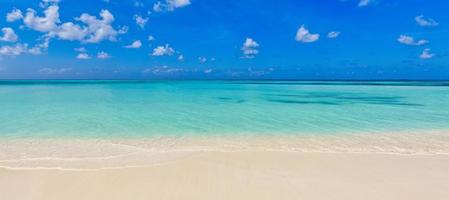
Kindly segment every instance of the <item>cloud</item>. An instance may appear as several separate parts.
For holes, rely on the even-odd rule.
[[[102,59],[106,59],[110,58],[110,55],[107,53],[103,51],[99,52],[98,51],[97,58]]]
[[[175,9],[187,6],[191,4],[190,0],[165,0],[165,2],[158,1],[153,5],[153,9],[155,12],[174,11]]]
[[[56,5],[62,0],[42,0],[39,4],[40,7],[43,8],[48,7],[50,5]]]
[[[84,13],[78,18],[76,20],[80,21],[86,24],[88,33],[87,37],[84,41],[84,42],[91,43],[97,43],[102,41],[105,40],[115,41],[118,33],[111,25],[114,20],[114,16],[107,10],[102,10],[100,13],[101,19],[97,19],[96,16],[92,16],[88,14]]]
[[[6,46],[8,45],[2,46],[0,48],[0,56],[18,56],[23,54],[27,54],[38,55],[42,53],[42,49],[40,45],[30,48],[28,48],[28,44],[21,44],[19,43],[12,46]]]
[[[17,36],[12,28],[6,27],[7,28],[2,28],[1,30],[3,34],[4,35],[0,37],[0,41],[9,42],[16,42],[18,40],[18,36]]]
[[[149,41],[154,41],[155,39],[155,37],[151,35],[149,35],[147,39]]]
[[[137,1],[134,3],[134,7],[144,7],[144,4],[141,2]]]
[[[182,72],[185,71],[181,68],[175,68],[164,65],[165,66],[158,66],[150,68],[144,69],[142,72],[146,74],[148,74],[148,73],[157,75],[162,74],[170,74]]]
[[[29,50],[28,49],[26,44],[17,44],[13,46],[1,46],[0,49],[0,56],[17,56],[23,54],[21,53],[25,53]]]
[[[86,53],[79,53],[76,58],[79,59],[86,60],[92,58]]]
[[[295,39],[299,42],[308,43],[314,42],[318,40],[320,36],[319,34],[311,34],[308,29],[306,29],[304,25],[300,25],[302,26],[298,29]]]
[[[423,50],[419,57],[422,59],[429,59],[435,56],[436,55],[430,52],[432,50],[429,48],[427,48]]]
[[[169,46],[169,44],[164,45],[166,46],[159,46],[153,49],[152,56],[166,56],[164,55],[170,56],[174,54],[175,53],[174,49]]]
[[[43,3],[58,3],[62,0],[42,0]]]
[[[58,27],[55,31],[49,34],[50,35],[56,35],[59,39],[72,41],[75,40],[81,41],[85,38],[88,33],[88,32],[87,28],[82,28],[78,25],[75,24],[71,22],[67,22]]]
[[[22,11],[18,9],[14,8],[11,12],[7,13],[6,17],[6,21],[9,22],[13,22],[19,20],[23,18]]]
[[[243,53],[243,58],[248,58],[250,59],[255,57],[259,52],[258,47],[260,46],[256,41],[251,38],[246,38],[246,39],[241,49]]]
[[[65,74],[66,73],[72,71],[72,68],[43,68],[39,70],[39,73],[51,75]]]
[[[373,0],[360,0],[358,4],[358,7],[363,7],[367,6],[375,1]]]
[[[250,76],[265,76],[263,75],[269,74],[274,71],[274,68],[270,67],[266,69],[263,69],[255,70],[250,67],[250,68],[247,69],[249,77]]]
[[[207,58],[203,57],[199,57],[198,60],[201,64],[202,62],[202,64],[207,62]]]
[[[137,40],[135,41],[129,45],[123,46],[126,48],[135,48],[133,49],[139,48],[143,45],[142,44],[140,40]]]
[[[423,14],[415,17],[415,20],[419,26],[426,27],[434,27],[439,25],[439,23],[434,20],[435,19],[429,18],[424,18]]]
[[[38,16],[36,11],[29,8],[23,18],[23,21],[26,27],[39,32],[46,33],[45,37],[56,38],[63,40],[69,40],[71,41],[76,40],[85,43],[98,43],[105,40],[115,41],[118,34],[123,34],[127,32],[127,26],[117,31],[111,26],[114,21],[114,16],[107,10],[101,10],[100,14],[100,18],[84,13],[80,15],[81,16],[74,19],[77,21],[83,23],[83,25],[76,24],[72,22],[66,22],[61,24],[58,5],[54,4],[47,7],[44,11],[44,16]],[[18,13],[19,12],[14,10],[9,14],[16,16],[20,15],[11,13]],[[43,2],[50,3],[57,3],[58,1],[51,0]],[[11,20],[15,20],[21,17],[11,17]]]
[[[119,35],[120,34],[126,34],[128,32],[129,28],[128,26],[124,26],[122,27],[117,31]]]
[[[400,35],[400,36],[397,40],[398,42],[406,45],[415,46],[420,46],[428,43],[428,41],[426,40],[421,40],[415,41],[415,39],[413,37],[404,35]]]
[[[77,52],[86,52],[88,51],[84,48],[86,47],[81,47],[73,49]]]
[[[332,39],[337,38],[340,34],[340,32],[336,31],[332,31],[328,33],[327,36],[327,37]]]
[[[42,32],[49,32],[56,29],[57,27],[57,23],[61,22],[60,21],[59,18],[59,11],[58,13],[59,7],[56,5],[51,5],[45,10],[44,11],[44,15],[43,17],[37,16],[37,12],[35,10],[28,8],[24,18],[23,19],[25,25],[30,28],[37,31]]]
[[[46,37],[41,38],[38,40],[42,40],[42,42],[35,45],[34,47],[30,48],[28,52],[31,54],[35,55],[39,55],[43,53],[42,52],[47,50],[49,48],[50,38]]]
[[[135,15],[134,18],[136,23],[139,27],[143,29],[148,21],[149,19],[148,17],[146,18],[141,17],[143,16]]]
[[[184,56],[182,54],[180,55],[179,55],[177,59],[180,61],[183,61],[184,60]]]

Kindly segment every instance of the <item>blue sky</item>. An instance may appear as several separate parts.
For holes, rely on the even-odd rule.
[[[231,78],[243,79],[449,79],[449,2],[442,0],[427,1],[423,0],[266,0],[99,0],[3,0],[0,4],[0,79],[57,79],[61,78],[76,79],[223,79]]]

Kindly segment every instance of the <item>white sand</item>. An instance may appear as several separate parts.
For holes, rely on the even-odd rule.
[[[42,169],[22,170],[0,169],[0,199],[5,200],[69,200],[90,199],[94,200],[155,199],[159,200],[172,199],[216,200],[225,199],[252,199],[259,200],[306,199],[319,200],[323,199],[348,200],[372,199],[385,200],[420,200],[424,199],[445,200],[449,198],[449,155],[395,155],[373,154],[331,153],[265,152],[199,152],[162,164],[144,167],[90,170],[70,170]]]
[[[214,200],[227,199],[271,199],[275,200],[292,199],[373,200],[449,199],[449,133],[422,133],[420,134],[391,134],[331,136],[260,137],[174,138],[96,140],[92,139],[0,139],[0,200],[91,200],[154,199],[158,200],[173,199]]]

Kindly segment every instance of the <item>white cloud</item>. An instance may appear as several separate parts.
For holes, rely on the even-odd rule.
[[[336,31],[332,31],[328,33],[327,36],[327,37],[332,39],[337,38],[340,34],[340,32]]]
[[[160,74],[170,74],[182,72],[185,71],[181,68],[177,68],[171,67],[165,65],[163,66],[158,66],[150,68],[145,69],[141,72],[148,74],[149,73],[157,75]]]
[[[56,5],[51,5],[45,10],[44,11],[44,15],[43,17],[37,16],[37,12],[34,10],[29,8],[27,11],[23,20],[26,26],[34,30],[42,32],[49,32],[56,29],[58,23],[60,22],[59,17],[59,11],[58,13],[59,7]]]
[[[398,42],[406,45],[415,46],[420,46],[428,43],[428,41],[426,40],[421,40],[415,41],[415,39],[413,37],[404,35],[400,35],[400,36],[397,40]]]
[[[143,45],[142,44],[140,40],[137,40],[135,41],[129,45],[123,46],[126,48],[139,48]]]
[[[18,40],[18,36],[17,36],[12,28],[6,27],[7,28],[2,28],[1,30],[3,34],[4,35],[0,37],[0,41],[9,42],[16,42]]]
[[[41,0],[43,1],[39,3],[39,6],[42,8],[48,7],[50,5],[56,5],[62,0]]]
[[[22,54],[28,52],[28,48],[27,44],[17,44],[13,46],[1,46],[0,49],[0,56],[17,56]]]
[[[26,54],[39,55],[43,53],[43,51],[47,50],[49,46],[49,42],[50,42],[48,37],[42,37],[37,40],[42,42],[36,44],[32,47],[28,47],[30,46],[26,43],[22,44],[21,43],[17,43],[14,45],[5,45],[0,47],[0,57],[3,56],[18,56],[22,54]]]
[[[302,26],[298,29],[295,39],[299,42],[308,43],[314,42],[318,40],[320,36],[319,34],[311,34],[308,29],[306,29],[304,25],[300,25]]]
[[[184,60],[184,56],[182,54],[180,55],[179,55],[177,59],[180,61],[183,61]]]
[[[367,6],[375,1],[373,0],[360,0],[358,4],[358,7],[362,7]]]
[[[64,74],[68,72],[72,71],[72,68],[43,68],[39,70],[39,73],[51,75],[58,74]]]
[[[114,16],[107,10],[103,10],[99,13],[102,19],[97,19],[96,16],[92,16],[88,14],[85,13],[80,16],[77,20],[87,24],[87,30],[88,34],[86,40],[85,38],[84,42],[91,43],[97,43],[102,41],[105,40],[115,41],[118,33],[111,25],[114,20]]]
[[[174,54],[175,52],[173,48],[172,48],[167,44],[164,46],[159,46],[153,49],[152,56],[166,56],[164,55],[170,56]]]
[[[260,46],[256,41],[251,38],[246,38],[246,39],[241,49],[243,53],[243,58],[254,58],[259,52],[258,47]]]
[[[134,4],[135,7],[144,7],[144,4],[142,2],[136,1]]]
[[[7,13],[6,18],[7,22],[13,22],[19,20],[23,18],[22,11],[18,9],[14,8],[11,12]]]
[[[54,4],[47,7],[44,11],[44,16],[38,16],[36,11],[32,9],[28,8],[23,21],[26,27],[41,32],[46,33],[46,36],[51,38],[56,37],[63,40],[77,40],[86,43],[97,43],[106,40],[115,41],[118,34],[123,34],[127,32],[127,27],[124,27],[118,31],[113,28],[111,24],[114,20],[114,16],[107,10],[102,10],[99,14],[101,18],[99,19],[95,16],[84,13],[74,20],[84,23],[84,25],[79,25],[72,22],[67,22],[59,25],[61,22],[59,18],[59,8],[57,4]],[[59,1],[49,0],[48,1],[44,1],[44,3],[56,3]],[[18,13],[16,10],[10,13]],[[10,17],[15,19],[19,17]]]
[[[189,5],[191,3],[190,0],[167,0],[167,3],[174,7],[175,8],[183,7]]]
[[[34,47],[30,48],[28,52],[31,54],[35,55],[39,55],[41,54],[48,49],[50,41],[50,38],[48,37],[44,37],[39,39],[43,41],[42,42],[35,45]]]
[[[430,52],[432,50],[429,48],[425,48],[427,49],[424,49],[422,53],[421,53],[419,57],[422,59],[429,59],[435,56],[436,55]]]
[[[424,16],[422,15],[418,15],[420,16],[415,17],[415,20],[419,26],[428,27],[434,27],[439,25],[440,24],[433,19],[431,18],[424,18]]]
[[[149,19],[148,17],[146,18],[141,17],[143,16],[135,15],[134,18],[136,23],[139,27],[143,29],[148,21]]]
[[[92,58],[86,53],[79,53],[76,58],[79,59],[86,60]]]
[[[157,2],[153,5],[153,11],[158,12],[162,12],[163,10],[163,4],[159,1]]]
[[[28,44],[21,44],[19,43],[12,46],[6,46],[8,45],[2,46],[0,48],[0,56],[18,56],[23,54],[27,54],[38,55],[42,54],[42,51],[44,47],[42,44],[37,45],[31,48],[28,47]]]
[[[207,58],[203,57],[199,57],[198,59],[201,64],[202,62],[202,64],[207,62]]]
[[[103,51],[102,51],[97,54],[97,58],[102,59],[106,59],[110,58],[110,55],[107,53]]]
[[[156,12],[170,11],[174,11],[175,9],[187,6],[191,4],[190,0],[165,0],[165,2],[157,1],[153,6],[153,10]]]
[[[65,40],[69,40],[71,41],[76,40],[81,41],[85,38],[88,33],[88,31],[86,27],[82,28],[78,25],[75,24],[71,22],[67,22],[58,27],[55,31],[50,33],[49,35],[54,35],[58,36],[59,39]]]
[[[73,49],[77,52],[86,52],[88,51],[84,48],[86,47],[81,47]]]
[[[128,26],[124,26],[122,27],[118,30],[118,34],[126,34],[127,33],[129,29]]]
[[[42,0],[42,2],[47,3],[58,3],[61,1],[59,0]]]
[[[155,39],[156,38],[151,35],[149,35],[147,39],[149,41],[154,41]]]

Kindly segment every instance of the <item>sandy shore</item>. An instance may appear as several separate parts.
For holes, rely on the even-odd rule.
[[[91,200],[155,199],[159,200],[172,199],[215,199],[253,199],[257,200],[270,199],[277,200],[290,199],[375,200],[421,199],[446,200],[449,196],[449,135],[445,132],[430,132],[428,133],[413,133],[346,135],[275,136],[239,137],[180,137],[109,139],[41,139],[32,138],[0,139],[0,200],[72,200],[86,199]]]
[[[449,195],[449,155],[403,155],[381,154],[274,152],[235,152],[195,152],[167,162],[144,167],[130,167],[110,169],[84,170],[31,169],[0,169],[0,200],[14,200],[31,199],[35,200],[86,199],[104,200],[143,199],[193,199],[197,200],[206,199],[276,199],[340,199],[344,200],[377,199],[381,200],[414,199],[447,199]]]

